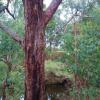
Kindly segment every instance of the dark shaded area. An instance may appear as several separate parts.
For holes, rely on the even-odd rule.
[[[71,100],[71,98],[69,94],[69,90],[65,88],[62,84],[55,84],[51,85],[47,85],[46,88],[46,100]]]

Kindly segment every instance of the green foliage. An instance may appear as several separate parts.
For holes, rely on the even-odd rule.
[[[16,70],[15,70],[11,72],[10,73],[10,77],[9,75],[10,79],[10,82],[11,80],[14,85],[14,95],[13,93],[15,99],[16,97],[16,100],[20,100],[18,99],[22,98],[20,97],[24,95],[24,70],[22,66],[17,66]],[[9,96],[8,95],[8,97],[9,97]]]
[[[2,62],[0,62],[0,94],[2,94],[2,84],[5,79],[7,83],[7,85],[10,87],[6,87],[6,94],[9,100],[19,100],[21,97],[22,96],[24,95],[24,70],[22,66],[17,66],[17,68],[9,73],[9,77],[7,77],[7,65]],[[10,92],[13,91],[12,95],[10,95]],[[13,87],[10,86],[14,85],[13,86]]]
[[[18,47],[17,49],[18,45],[16,45],[14,41],[10,38],[8,37],[9,36],[4,33],[0,33],[0,39],[1,37],[0,44],[0,50],[1,54],[5,54],[5,55],[9,53],[9,54],[17,51],[18,49]]]
[[[4,79],[6,79],[7,67],[7,65],[2,62],[0,62],[0,86],[1,88],[1,85]],[[0,89],[0,90],[1,90],[2,89]]]
[[[89,15],[91,15],[91,18],[85,18],[77,24],[77,26],[79,29],[80,34],[78,35],[74,35],[71,33],[66,33],[63,39],[64,39],[64,45],[63,47],[66,52],[65,58],[66,56],[66,61],[70,67],[71,71],[76,74],[80,77],[86,79],[89,85],[89,88],[84,88],[80,91],[81,95],[88,95],[90,98],[90,100],[94,100],[94,99],[97,95],[97,87],[100,86],[100,54],[100,23],[99,18],[98,18],[100,13],[100,9],[99,8],[94,8],[91,12],[90,10]],[[75,92],[77,96],[77,89],[75,88],[74,92]],[[86,98],[82,99],[85,100],[85,99]],[[83,98],[82,96],[81,98]]]
[[[99,95],[99,91],[96,90],[98,89],[94,87],[90,87],[88,88],[81,88],[80,92],[80,96],[76,96],[77,94],[77,89],[75,88],[72,89],[74,90],[70,92],[71,96],[76,100],[81,100],[79,99],[83,100],[86,100],[86,96],[89,96],[89,100],[95,100],[95,98]]]
[[[47,74],[51,72],[58,76],[67,76],[68,78],[72,78],[72,76],[68,67],[63,63],[55,61],[47,60],[45,63],[45,69]]]
[[[6,94],[9,100],[19,100],[24,94],[24,71],[23,73],[24,69],[19,65],[22,65],[23,58],[24,56],[23,51],[19,45],[12,39],[8,35],[1,31],[0,34],[0,61],[3,61],[1,62],[0,63],[0,95],[2,92],[2,84],[5,79],[7,83],[8,86],[10,86],[6,88]],[[19,18],[13,21],[10,18],[9,22],[8,20],[5,21],[6,25],[7,25],[13,29],[14,31],[18,32],[18,33],[22,38],[24,31],[23,32],[24,28],[23,24],[24,26],[23,22],[22,24],[23,18]],[[9,67],[7,64],[6,61],[10,62],[12,66],[9,66],[13,68],[9,71]],[[11,96],[11,92],[13,92],[12,94]],[[12,86],[13,84],[13,88]],[[11,88],[13,89],[10,89]]]

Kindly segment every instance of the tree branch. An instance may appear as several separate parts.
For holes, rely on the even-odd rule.
[[[7,7],[6,10],[10,16],[14,19],[15,19],[14,14],[11,13]]]
[[[14,19],[15,19],[14,15],[12,14],[8,8],[9,6],[10,0],[7,0],[7,2],[6,6],[1,5],[3,6],[0,8],[0,13],[5,12],[5,9],[9,15]]]
[[[69,19],[68,21],[63,24],[65,25],[61,25],[63,26],[59,28],[58,26],[55,30],[55,34],[60,33],[63,31],[64,33],[66,30],[66,28],[68,24],[72,21],[75,16],[79,16],[77,14],[77,10]]]
[[[56,11],[58,7],[62,1],[63,0],[52,0],[51,4],[50,5],[44,13],[44,17],[45,19],[44,23],[47,24],[51,19],[53,15]]]
[[[22,45],[23,39],[18,36],[18,34],[11,29],[9,28],[5,25],[4,24],[4,23],[0,21],[0,26],[1,30],[2,30],[9,35],[16,41],[20,44]]]

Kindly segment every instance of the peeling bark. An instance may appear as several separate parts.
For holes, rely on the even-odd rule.
[[[42,19],[42,10],[43,4],[41,4],[38,0],[38,2],[35,0],[28,1],[30,0],[25,0],[25,94],[26,92],[25,96],[25,100],[44,100],[45,83],[43,82],[45,81],[44,76],[44,50],[45,46],[44,37],[44,27],[45,27],[43,22]]]
[[[45,35],[44,33],[46,25],[53,15],[56,10],[58,6],[62,0],[56,0],[52,2],[50,7],[48,8],[46,13],[44,14],[43,10],[43,0],[24,0],[25,19],[25,42],[24,40],[25,46],[25,100],[45,100],[45,77],[44,68],[44,64],[45,56],[44,58],[45,41],[44,37]],[[46,15],[45,14],[48,14],[48,16],[44,16]],[[54,5],[52,4],[54,3]],[[52,10],[52,6],[53,8]],[[49,10],[49,14],[48,12]]]

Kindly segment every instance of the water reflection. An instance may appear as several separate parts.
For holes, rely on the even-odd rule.
[[[71,98],[70,98],[68,90],[67,90],[61,85],[48,85],[46,88],[46,100],[71,100]]]
[[[77,100],[75,99],[71,99],[70,95],[69,97],[69,92],[67,88],[67,90],[61,85],[47,85],[46,88],[46,100]],[[24,98],[22,95],[19,100],[24,100]],[[0,99],[1,100],[2,100],[1,96]]]

